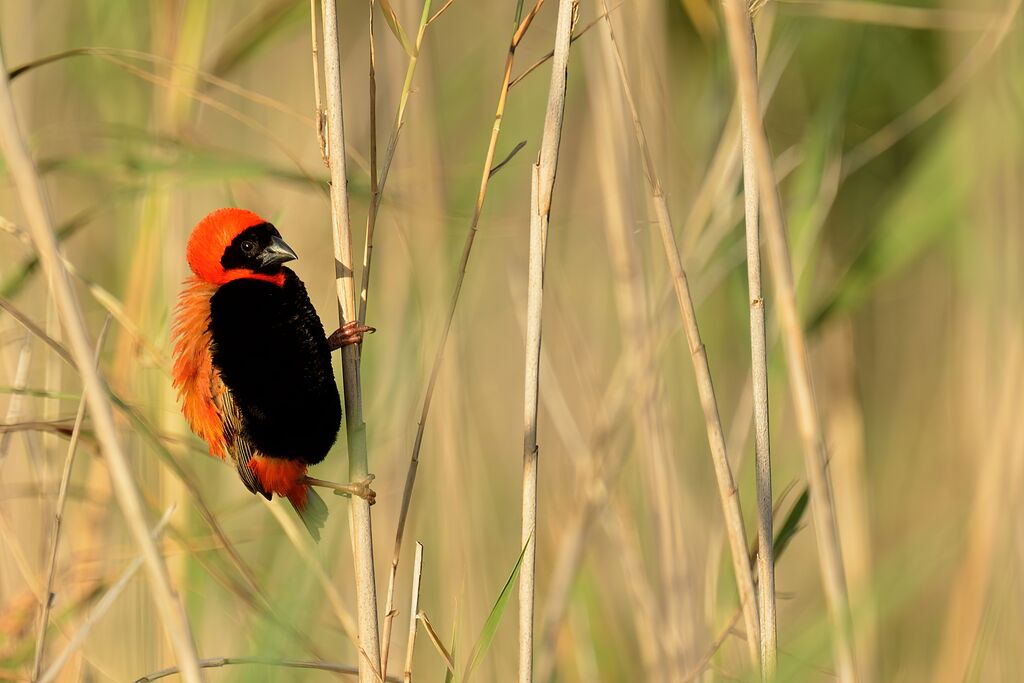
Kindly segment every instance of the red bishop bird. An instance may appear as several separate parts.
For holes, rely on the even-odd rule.
[[[330,351],[362,340],[362,335],[373,330],[353,321],[328,337],[299,277],[283,264],[298,257],[282,239],[277,228],[253,212],[230,207],[211,212],[194,227],[187,246],[187,260],[194,276],[187,279],[178,300],[173,327],[173,380],[186,418],[194,432],[208,443],[211,454],[223,459],[229,456],[247,490],[270,499],[274,493],[289,499],[312,536],[318,540],[327,515],[327,506],[306,479],[307,468],[322,461],[336,440],[341,420],[341,404],[331,365]],[[372,501],[373,493],[365,481],[338,487]]]

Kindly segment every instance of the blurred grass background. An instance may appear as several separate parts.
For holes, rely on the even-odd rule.
[[[864,0],[772,0],[757,5],[762,91],[826,428],[862,678],[867,681],[1024,681],[1024,526],[1017,510],[1024,453],[1021,338],[1024,55],[1017,0],[877,3]],[[296,268],[328,327],[335,309],[327,180],[315,133],[307,3],[301,0],[14,1],[0,2],[0,41],[11,68],[73,48],[107,48],[32,67],[13,82],[23,121],[49,188],[67,256],[80,274],[80,295],[95,335],[111,307],[118,311],[101,362],[110,383],[146,423],[124,421],[124,434],[154,521],[170,502],[179,504],[163,546],[204,657],[248,655],[355,663],[356,654],[320,581],[270,510],[190,434],[179,413],[168,375],[170,311],[187,270],[183,250],[191,225],[213,208],[237,204],[273,220],[300,256]],[[558,681],[748,680],[741,626],[714,647],[738,607],[699,403],[627,113],[601,22],[574,43],[547,265],[538,536],[538,657]],[[463,663],[519,555],[523,335],[530,166],[539,144],[548,73],[545,65],[511,88],[496,159],[527,143],[493,178],[426,430],[399,573],[391,672],[400,671],[405,645],[414,540],[426,545],[420,609]],[[373,508],[377,577],[382,603],[401,495],[419,411],[475,199],[517,3],[457,0],[427,30],[376,232],[368,323],[378,328],[362,350],[365,412],[378,504]],[[719,6],[708,0],[626,0],[611,13],[676,224],[730,444],[750,539],[755,537],[748,336],[737,113]],[[79,390],[74,372],[6,313],[0,318],[0,679],[28,680],[56,490]],[[58,654],[96,600],[135,555],[87,426],[73,476],[47,653]],[[809,515],[777,564],[781,679],[822,682],[832,677],[827,619]],[[128,681],[173,662],[143,580],[137,577],[64,670],[61,680]],[[342,3],[342,49],[352,214],[361,227],[368,207],[367,3]],[[767,283],[774,478],[782,523],[803,488],[803,467]],[[0,293],[59,340],[59,325],[31,251],[10,234],[0,233]],[[375,22],[379,144],[386,146],[407,59],[379,13]],[[345,500],[332,497],[330,525],[313,555],[349,611],[355,612]],[[510,681],[516,662],[514,618],[507,613],[474,679]],[[211,681],[329,680],[334,674],[239,665],[208,671]],[[517,51],[517,75],[552,46],[555,6],[548,2]],[[581,561],[566,595],[553,589],[556,564],[575,530],[583,528]],[[198,491],[252,573],[250,582],[203,518],[192,488]],[[443,680],[443,663],[425,636],[416,650],[416,679]],[[23,220],[10,180],[0,183],[0,215],[16,224]],[[343,439],[314,476],[344,481]],[[421,3],[392,0],[400,22],[414,35]],[[652,442],[668,456],[669,480],[652,482]],[[578,30],[599,14],[599,4],[583,1]],[[668,509],[657,504],[652,483],[669,492]],[[602,461],[622,462],[621,472],[603,472]]]

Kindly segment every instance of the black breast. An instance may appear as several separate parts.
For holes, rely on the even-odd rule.
[[[237,279],[220,287],[211,300],[212,361],[242,414],[246,434],[259,451],[269,456],[299,460],[308,464],[320,463],[335,442],[340,425],[341,407],[323,327],[300,279],[290,269],[282,268],[286,278],[282,286],[254,279]]]

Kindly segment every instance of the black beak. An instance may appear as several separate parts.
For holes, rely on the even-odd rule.
[[[293,249],[279,237],[275,236],[269,245],[263,249],[259,256],[260,263],[262,267],[275,266],[299,258]]]

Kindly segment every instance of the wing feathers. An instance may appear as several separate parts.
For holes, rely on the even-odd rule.
[[[249,463],[258,453],[244,432],[241,413],[234,401],[230,391],[222,382],[218,373],[214,371],[211,395],[220,417],[225,445],[240,477],[246,487],[250,492],[264,496],[269,501],[273,494],[264,488],[257,474]]]

